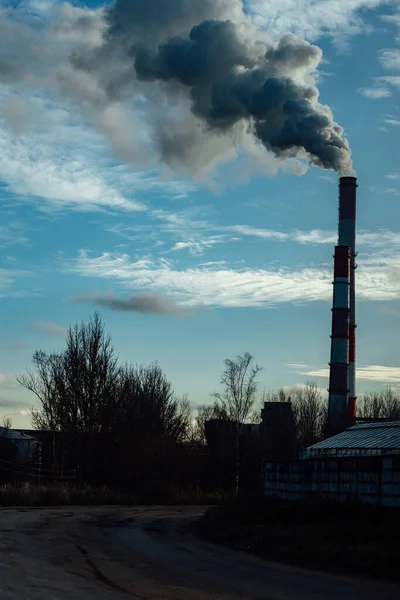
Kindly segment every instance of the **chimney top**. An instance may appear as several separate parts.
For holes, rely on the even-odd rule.
[[[353,186],[358,187],[357,182],[357,177],[353,176],[342,176],[344,177],[340,177],[340,185]]]

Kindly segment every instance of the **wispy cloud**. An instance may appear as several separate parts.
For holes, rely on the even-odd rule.
[[[400,173],[398,173],[392,172],[386,175],[387,179],[392,180],[400,180]]]
[[[10,192],[22,199],[34,201],[42,208],[74,208],[80,210],[91,210],[105,208],[127,211],[144,210],[144,205],[124,195],[116,186],[107,181],[107,166],[97,152],[90,152],[90,135],[83,126],[70,126],[63,124],[53,124],[49,118],[48,124],[49,130],[42,132],[33,131],[16,139],[14,135],[5,128],[0,130],[0,150],[2,157],[0,164],[0,177],[6,184]],[[82,146],[83,139],[88,143],[87,149]],[[68,119],[72,119],[72,115],[68,115]]]
[[[144,293],[136,294],[127,298],[122,298],[112,295],[106,295],[95,292],[94,293],[77,296],[70,299],[74,302],[94,304],[108,308],[114,311],[125,312],[133,312],[145,314],[155,314],[167,316],[186,316],[190,314],[188,310],[173,299],[166,296],[149,293]]]
[[[205,250],[222,243],[225,241],[227,241],[226,236],[210,236],[196,241],[176,242],[169,252],[174,252],[184,250],[188,250],[192,255],[196,256],[200,256],[204,254]]]
[[[400,88],[400,76],[394,75],[385,76],[375,77],[373,80],[373,87],[369,88],[359,88],[358,92],[363,95],[371,99],[378,99],[387,98],[392,96],[393,88],[396,90]]]
[[[131,241],[146,243],[148,248],[152,243],[153,247],[163,245],[163,254],[187,250],[192,256],[202,256],[206,250],[222,244],[231,243],[248,238],[255,238],[268,242],[289,242],[304,245],[310,244],[314,245],[329,244],[333,246],[337,243],[337,231],[315,229],[311,230],[289,230],[267,229],[245,224],[222,225],[208,219],[208,208],[203,206],[196,206],[177,212],[169,212],[160,209],[147,212],[148,224],[131,226],[124,223],[114,224],[108,231]],[[400,241],[400,233],[381,229],[373,232],[361,231],[358,235],[358,244],[362,246],[377,247],[390,244],[398,245]],[[160,235],[165,234],[161,242]],[[168,236],[171,242],[168,245]]]
[[[379,56],[382,67],[386,69],[396,70],[400,70],[400,48],[393,48],[391,49],[382,49]]]
[[[250,226],[244,225],[235,225],[226,227],[226,229],[233,232],[238,233],[244,236],[249,236],[258,237],[264,239],[279,241],[286,241],[288,238],[288,234],[279,231],[256,228]]]
[[[378,77],[376,80],[378,84],[388,85],[393,87],[396,88],[400,88],[400,76],[396,75],[397,76],[386,76]]]
[[[389,125],[394,126],[400,126],[400,118],[390,115],[388,117],[384,118],[384,122]]]
[[[346,49],[348,40],[353,36],[371,30],[371,26],[364,21],[363,14],[367,9],[372,9],[388,3],[384,0],[326,0],[322,2],[318,0],[285,0],[285,2],[276,2],[276,0],[250,0],[246,3],[253,14],[256,22],[266,27],[273,36],[280,36],[290,32],[308,40],[315,40],[322,36],[330,36],[334,43],[341,49]]]
[[[357,380],[381,383],[386,384],[400,384],[400,367],[390,367],[378,365],[370,365],[368,366],[361,366],[357,367]],[[325,378],[329,378],[329,369],[324,367],[325,368],[320,368],[303,371],[299,371],[299,374],[310,377]]]
[[[43,321],[36,321],[31,324],[32,328],[42,333],[53,336],[61,337],[65,337],[68,331],[68,327],[57,324],[53,322]]]
[[[80,257],[65,267],[84,276],[97,277],[119,281],[128,287],[157,293],[168,294],[186,306],[194,306],[201,302],[204,306],[217,307],[242,307],[247,306],[260,307],[273,305],[280,302],[302,302],[325,299],[331,296],[331,275],[328,271],[308,269],[292,270],[286,269],[268,270],[244,268],[239,270],[230,269],[219,265],[178,270],[169,261],[155,262],[148,259],[133,262],[129,256],[105,254],[91,259],[86,252],[81,252]]]
[[[371,99],[380,99],[389,97],[393,94],[392,93],[389,88],[380,87],[376,87],[378,88],[361,88],[357,91],[361,94]]]
[[[120,283],[128,288],[146,292],[167,294],[185,305],[192,306],[200,301],[206,306],[224,307],[257,307],[270,306],[285,302],[298,303],[331,299],[332,290],[331,283],[332,276],[331,269],[322,267],[306,268],[302,267],[289,269],[282,267],[266,269],[238,268],[217,264],[206,266],[200,264],[193,268],[178,269],[175,264],[164,259],[154,260],[147,257],[140,260],[134,260],[126,254],[113,254],[107,253],[92,257],[86,251],[81,251],[79,258],[65,263],[66,269],[87,277],[96,277]],[[376,301],[400,299],[400,256],[391,249],[386,250],[384,239],[375,234],[370,234],[370,238],[366,237],[366,242],[383,250],[360,258],[357,281],[359,298]],[[400,243],[398,234],[395,238],[395,244]]]

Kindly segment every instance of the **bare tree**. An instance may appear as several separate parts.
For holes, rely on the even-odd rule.
[[[296,427],[296,434],[300,447],[304,448],[313,444],[322,439],[326,423],[327,413],[327,405],[323,398],[321,391],[314,382],[309,382],[303,387],[293,388],[291,395]]]
[[[190,403],[186,396],[180,399],[176,398],[171,384],[166,377],[156,362],[147,367],[141,365],[134,367],[127,365],[122,369],[119,376],[116,397],[115,413],[119,426],[125,423],[143,433],[163,436],[175,441],[181,441],[185,439],[190,422]]]
[[[2,418],[1,425],[6,431],[7,433],[12,427],[12,419],[9,417],[5,416]]]
[[[20,385],[35,394],[40,404],[40,410],[32,410],[32,424],[35,428],[54,432],[62,430],[64,409],[60,393],[65,375],[65,371],[62,353],[52,353],[48,354],[43,351],[35,351],[32,362],[36,371],[27,371],[27,373],[17,376],[17,380]]]
[[[94,434],[99,433],[106,422],[112,397],[114,393],[118,374],[117,360],[115,356],[110,337],[105,334],[104,327],[98,312],[89,320],[69,329],[66,342],[66,350],[48,354],[42,351],[36,351],[33,356],[33,364],[35,369],[17,377],[19,384],[35,394],[40,402],[40,410],[32,410],[32,423],[35,428],[53,432],[53,463],[55,450],[55,432],[62,433],[62,446],[67,443],[71,451],[77,452],[76,443],[79,435],[82,439],[83,447],[81,453],[83,472],[87,473],[91,459],[91,448],[90,439]]]
[[[224,361],[225,367],[221,378],[222,392],[212,394],[216,401],[217,409],[229,419],[236,424],[235,431],[235,454],[236,458],[235,475],[235,493],[239,494],[240,452],[240,435],[242,431],[244,423],[251,420],[252,413],[256,398],[258,384],[256,378],[262,368],[254,363],[254,358],[250,353],[246,352],[241,356],[237,356],[235,360],[227,359]]]
[[[365,419],[383,419],[400,418],[400,397],[396,395],[390,387],[388,387],[380,392],[372,392],[366,393],[358,400],[357,407],[358,416]]]
[[[242,424],[249,420],[256,398],[258,384],[256,380],[257,375],[263,369],[259,366],[254,364],[254,359],[252,355],[246,352],[241,356],[237,356],[235,360],[227,359],[224,361],[225,367],[221,379],[221,384],[224,390],[220,393],[218,392],[211,394],[216,399],[218,407],[233,421]]]

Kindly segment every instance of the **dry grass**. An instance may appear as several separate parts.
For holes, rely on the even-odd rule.
[[[77,486],[72,486],[60,483],[43,485],[23,482],[25,483],[13,483],[5,484],[0,487],[0,506],[26,506],[30,507],[45,506],[86,505],[94,505],[121,504],[128,505],[136,503],[133,495],[119,493],[105,487]]]
[[[218,505],[227,499],[222,493],[208,493],[198,489],[165,488],[161,491],[142,494],[136,494],[116,491],[105,486],[96,487],[88,485],[70,485],[66,483],[38,484],[23,482],[19,483],[10,483],[0,486],[0,505],[9,507],[20,506],[36,507],[41,506],[66,506],[127,505],[150,504],[185,505]]]

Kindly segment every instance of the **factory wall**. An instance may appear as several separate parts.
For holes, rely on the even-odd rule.
[[[301,500],[313,497],[319,497],[343,503],[349,501],[388,507],[400,507],[400,456],[383,457],[367,457],[337,458],[319,459],[295,462],[267,462],[264,466],[264,492],[266,496],[276,497],[287,500]]]

